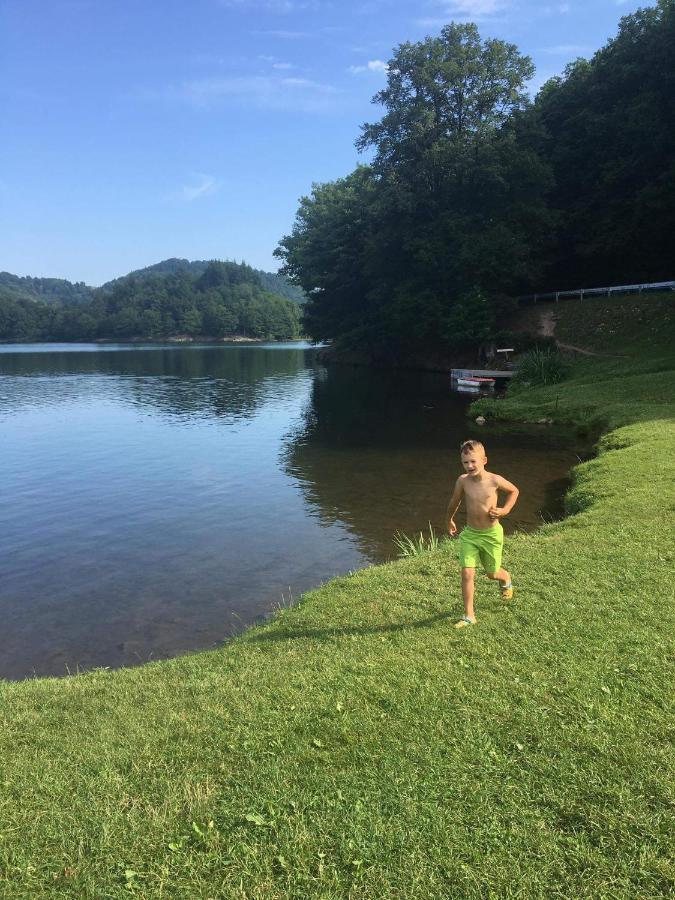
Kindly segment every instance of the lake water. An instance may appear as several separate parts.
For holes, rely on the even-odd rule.
[[[0,678],[60,675],[96,666],[127,666],[217,644],[273,609],[335,575],[394,557],[393,533],[443,527],[448,497],[460,469],[457,450],[462,438],[481,436],[487,443],[491,467],[522,487],[521,499],[506,528],[532,529],[559,512],[565,475],[577,460],[575,445],[550,429],[484,430],[466,420],[467,398],[450,393],[448,375],[320,367],[309,344],[246,346],[21,345],[0,347],[0,461],[3,487],[0,505]]]

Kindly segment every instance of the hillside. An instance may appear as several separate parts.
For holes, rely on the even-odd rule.
[[[80,341],[105,340],[160,341],[173,338],[218,340],[239,337],[267,340],[286,340],[299,338],[301,307],[298,303],[265,289],[256,271],[242,263],[213,261],[203,266],[182,267],[179,261],[168,261],[156,267],[123,277],[94,290],[86,302],[45,302],[42,298],[20,293],[12,286],[0,291],[0,341]]]
[[[82,282],[73,283],[65,279],[51,278],[37,278],[29,276],[22,277],[6,272],[0,272],[0,300],[4,298],[16,301],[29,301],[57,305],[85,303],[93,299],[95,289]]]
[[[8,272],[0,272],[0,300],[30,301],[60,306],[89,302],[93,300],[98,289],[83,282],[74,282],[58,278],[43,278],[28,276],[18,276]],[[190,261],[186,259],[170,258],[144,268],[133,271],[103,284],[99,289],[109,291],[122,280],[131,277],[140,278],[153,275],[170,275],[181,271],[185,271],[198,278],[206,269],[210,261],[206,260]],[[267,292],[301,304],[307,300],[304,292],[276,273],[270,273],[262,270],[252,269],[262,288]]]
[[[197,260],[191,261],[181,258],[169,258],[153,265],[137,270],[132,271],[122,278],[134,277],[139,278],[154,275],[169,275],[184,271],[195,277],[202,275],[211,261],[207,260]],[[253,273],[257,276],[263,289],[268,292],[302,304],[306,301],[306,296],[301,289],[293,285],[285,278],[275,273],[271,273],[256,269],[252,269]],[[102,285],[102,289],[109,290],[122,279],[118,278]]]

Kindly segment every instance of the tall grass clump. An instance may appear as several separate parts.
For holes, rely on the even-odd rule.
[[[550,348],[544,348],[536,347],[526,353],[520,358],[516,375],[514,380],[520,383],[527,383],[533,385],[547,385],[556,384],[564,380],[569,375],[569,366],[563,358],[560,353]]]
[[[437,550],[444,541],[444,539],[439,537],[434,531],[430,522],[429,525],[429,535],[427,538],[421,530],[417,537],[410,537],[397,531],[394,535],[394,543],[398,550],[398,555],[400,558],[413,557],[417,557],[429,552]]]

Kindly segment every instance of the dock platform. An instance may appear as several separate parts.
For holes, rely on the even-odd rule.
[[[472,369],[451,369],[451,377],[453,380],[461,378],[484,378],[505,379],[512,378],[516,370],[494,370]]]

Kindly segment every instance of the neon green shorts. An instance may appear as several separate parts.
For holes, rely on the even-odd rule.
[[[485,572],[492,574],[498,571],[501,567],[504,536],[503,529],[500,523],[496,522],[490,529],[476,529],[466,525],[459,537],[460,553],[460,562],[462,567],[477,568],[480,562]]]

